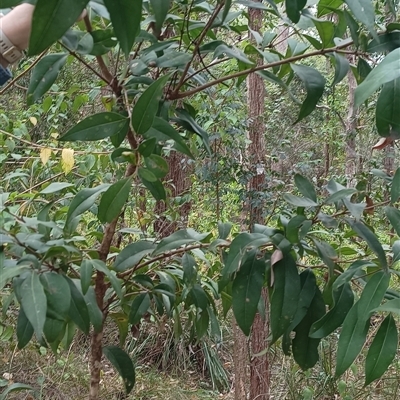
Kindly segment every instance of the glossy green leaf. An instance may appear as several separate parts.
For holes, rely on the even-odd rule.
[[[70,308],[68,314],[72,320],[78,327],[83,333],[88,334],[90,327],[90,319],[85,299],[72,280],[66,277],[64,277],[69,285],[71,293],[71,297]]]
[[[110,282],[118,297],[122,300],[122,296],[123,298],[121,283],[119,279],[112,271],[108,269],[108,268],[104,262],[100,260],[91,260],[91,262],[94,268],[98,271],[106,275]]]
[[[271,240],[269,236],[259,233],[248,233],[244,232],[237,235],[231,244],[229,250],[222,273],[222,275],[226,277],[230,275],[236,271],[239,267],[243,258],[246,254],[246,252],[254,248],[270,243]]]
[[[398,236],[400,236],[400,212],[397,208],[391,207],[386,207],[385,210],[386,215],[389,220],[390,224],[392,225]]]
[[[362,238],[366,241],[368,245],[371,249],[377,256],[381,266],[383,269],[387,270],[388,266],[385,252],[382,246],[377,237],[364,223],[358,221],[356,222],[350,222],[351,228]]]
[[[313,323],[322,317],[325,313],[325,306],[322,295],[318,287],[316,287],[314,297],[309,307],[305,316],[298,325],[294,328],[295,336],[292,342],[293,357],[298,365],[304,370],[311,368],[316,364],[319,358],[318,349],[320,339],[313,338],[309,337],[309,330]]]
[[[392,204],[397,202],[400,196],[400,169],[399,167],[396,171],[391,184],[391,193],[390,191],[391,197],[391,202]],[[399,111],[398,114],[400,114]]]
[[[45,0],[37,0],[32,19],[32,29],[30,37],[28,54],[31,56],[38,54],[62,37],[65,32],[74,24],[88,3],[88,0],[55,0],[51,1]]]
[[[333,53],[332,56],[333,61],[334,59],[334,64],[335,72],[334,79],[331,86],[335,86],[345,78],[347,74],[350,69],[350,64],[346,57],[343,56],[337,53]]]
[[[72,128],[58,140],[63,141],[97,141],[123,132],[127,133],[129,128],[129,120],[123,115],[111,112],[101,112],[87,117]]]
[[[364,345],[369,326],[369,321],[372,311],[378,307],[384,296],[388,287],[391,276],[383,271],[379,271],[372,276],[366,284],[358,302],[354,304],[348,313],[343,323],[342,330],[339,339],[337,357],[336,376],[342,375],[352,364]]]
[[[337,355],[337,362],[335,375],[338,377],[342,375],[351,365],[361,350],[365,342],[370,323],[368,318],[364,318],[358,311],[358,303],[355,303],[345,318],[339,339]]]
[[[59,319],[63,319],[67,314],[69,310],[70,306],[71,298],[71,294],[70,289],[68,284],[63,277],[63,276],[54,272],[48,272],[40,275],[40,280],[45,290],[47,301],[48,309],[53,311]]]
[[[379,134],[385,137],[390,136],[392,132],[395,134],[400,136],[400,112],[399,114],[400,106],[400,77],[394,80],[385,84],[380,92],[376,106],[376,126]]]
[[[24,308],[20,308],[17,321],[16,333],[18,342],[18,348],[21,349],[25,347],[28,344],[32,337],[34,332],[34,329],[32,325],[29,321],[23,309]]]
[[[50,54],[42,58],[38,63],[33,70],[31,77],[30,82],[27,93],[27,104],[31,105],[41,98],[51,87],[55,81],[61,69],[65,64],[68,54],[62,53],[58,54]]]
[[[142,94],[132,109],[131,120],[132,126],[136,134],[142,135],[148,131],[152,127],[154,119],[158,110],[164,87],[168,81],[170,76],[168,75],[164,75],[156,81],[151,84]]]
[[[142,317],[148,310],[150,306],[150,297],[148,293],[139,293],[134,299],[132,303],[129,316],[129,320],[130,324],[135,325],[139,323]]]
[[[242,330],[244,334],[248,336],[257,311],[257,307],[259,302],[264,281],[264,276],[266,268],[264,260],[257,257],[257,250],[253,250],[250,255],[247,256],[245,261],[241,266],[235,277],[232,287],[232,308],[237,323]]]
[[[39,192],[39,193],[44,194],[50,194],[57,193],[63,190],[63,189],[75,186],[74,184],[65,182],[53,182],[44,189]]]
[[[317,17],[319,18],[325,15],[332,13],[333,10],[335,10],[339,9],[342,4],[342,0],[321,0],[318,2],[317,9]]]
[[[95,291],[93,286],[90,286],[84,296],[85,301],[88,311],[90,322],[92,323],[93,327],[96,332],[101,332],[103,325],[103,314],[99,307],[97,303]]]
[[[347,314],[353,305],[354,301],[354,296],[353,292],[349,283],[346,283],[333,292],[334,305],[331,310],[320,319],[313,324],[310,329],[310,337],[315,338],[323,338],[327,336],[340,326],[343,322]]]
[[[311,200],[307,198],[303,198],[293,195],[289,193],[284,193],[283,196],[284,200],[291,204],[296,206],[299,207],[313,207],[318,206],[318,204],[312,200]]]
[[[19,292],[21,299],[21,305],[27,318],[31,324],[39,341],[42,339],[44,323],[46,319],[47,305],[47,301],[44,289],[40,281],[39,276],[35,271],[32,271],[23,281],[20,287]]]
[[[79,273],[80,271],[80,277],[82,293],[85,295],[90,285],[91,285],[93,272],[93,266],[91,262],[91,260],[83,260],[80,266]]]
[[[97,198],[102,192],[106,191],[109,185],[105,184],[89,189],[84,189],[77,193],[71,202],[69,207],[65,224],[65,231],[70,234],[75,230],[79,222],[80,216],[91,208],[95,202]]]
[[[188,229],[180,230],[165,238],[161,240],[152,254],[153,256],[164,253],[171,250],[179,248],[182,246],[187,245],[193,243],[199,243],[209,236],[209,233],[201,234],[190,228],[186,228]]]
[[[197,281],[197,264],[195,259],[189,252],[185,252],[185,253],[182,258],[183,280],[187,286],[189,286],[194,285]]]
[[[400,48],[397,48],[386,56],[368,75],[364,81],[355,89],[355,105],[359,106],[376,91],[383,85],[396,79],[400,78],[400,64],[398,61],[400,58]]]
[[[368,43],[367,51],[370,53],[387,53],[392,51],[399,47],[400,47],[400,34],[399,30],[394,32],[389,32],[379,35],[379,37],[374,39]]]
[[[165,189],[163,185],[159,180],[153,181],[146,180],[143,175],[143,173],[142,172],[139,176],[139,177],[144,186],[149,190],[152,195],[157,201],[166,200],[166,193]]]
[[[297,76],[304,84],[307,92],[307,96],[303,103],[296,123],[310,114],[315,108],[319,100],[323,96],[326,81],[324,77],[316,70],[308,66],[291,64],[291,68]]]
[[[333,284],[332,290],[334,291],[342,285],[346,283],[350,282],[354,275],[358,274],[365,275],[365,274],[362,270],[363,268],[372,267],[376,267],[376,264],[370,261],[362,260],[358,260],[354,262],[337,278]]]
[[[325,48],[332,47],[334,44],[333,40],[335,36],[335,26],[334,22],[315,19],[312,20],[314,24],[317,29],[321,42],[323,48]]]
[[[161,29],[164,22],[168,13],[168,12],[170,5],[170,0],[150,0],[150,4],[151,4],[155,19],[156,37],[161,31]]]
[[[211,150],[209,142],[209,136],[207,132],[201,127],[187,111],[183,109],[177,109],[176,111],[177,117],[176,122],[183,127],[183,128],[195,133],[201,138],[204,146],[208,153],[211,154]]]
[[[0,290],[4,288],[4,287],[8,282],[10,280],[15,277],[19,275],[24,271],[28,269],[28,267],[24,265],[10,267],[4,268],[0,265]]]
[[[149,157],[154,151],[157,143],[157,139],[155,138],[150,138],[141,142],[138,148],[139,153],[144,157]]]
[[[195,284],[189,292],[186,298],[186,304],[190,305],[194,305],[199,309],[204,310],[202,311],[206,310],[209,305],[209,300],[206,293],[202,287],[198,284]]]
[[[127,58],[128,57],[136,37],[140,30],[140,26],[142,14],[142,0],[128,1],[130,0],[104,0],[104,3],[108,10],[115,34],[119,41],[121,49]]]
[[[146,167],[153,173],[156,178],[163,178],[167,175],[169,171],[169,167],[167,161],[162,157],[156,154],[152,154],[144,159]]]
[[[286,237],[290,242],[294,244],[299,242],[300,241],[299,232],[305,221],[307,221],[306,217],[303,215],[297,215],[292,218],[289,221],[287,225],[285,230],[286,232]]]
[[[52,343],[57,342],[57,347],[60,341],[56,342],[60,335],[61,335],[65,332],[66,322],[62,320],[47,317],[44,326],[44,331],[43,331],[46,339],[48,343]]]
[[[370,347],[366,358],[365,371],[365,386],[368,385],[373,381],[380,378],[387,370],[397,353],[398,337],[396,322],[390,313],[381,324]]]
[[[375,312],[388,312],[400,315],[400,299],[398,298],[396,298],[388,301],[382,305],[373,310]]]
[[[225,223],[221,222],[218,222],[218,237],[221,239],[226,240],[228,237],[230,233],[233,226],[233,224],[229,222]]]
[[[125,205],[131,191],[132,181],[132,177],[127,177],[129,178],[122,179],[110,186],[107,190],[102,196],[99,206],[98,211],[98,217],[101,222],[111,222],[118,217],[122,210]]]
[[[123,272],[137,265],[140,261],[154,250],[156,246],[153,242],[147,241],[142,240],[128,245],[119,253],[114,262],[113,269],[118,272]]]
[[[328,204],[332,204],[339,201],[349,197],[358,192],[357,191],[356,189],[349,188],[347,189],[342,189],[330,195],[324,202],[324,203]]]
[[[300,274],[301,292],[300,290],[299,298],[295,315],[286,333],[289,334],[303,319],[306,315],[311,304],[314,298],[315,292],[318,289],[315,276],[311,269],[307,269]]]
[[[369,0],[344,0],[346,4],[347,4],[357,20],[364,24],[372,34],[376,36],[374,28],[375,20],[375,16],[374,7],[373,3]]]
[[[299,22],[302,10],[306,6],[307,0],[285,0],[286,12],[291,21],[295,23]]]
[[[198,339],[202,338],[206,333],[208,329],[209,325],[209,320],[210,320],[208,312],[208,310],[206,309],[197,312],[196,320],[195,322],[195,326],[197,338]]]
[[[176,150],[180,151],[181,153],[185,154],[191,158],[194,158],[189,148],[186,143],[184,138],[178,133],[178,131],[165,120],[159,117],[155,117],[152,127],[174,141]]]
[[[270,319],[272,338],[271,343],[273,343],[286,332],[292,321],[297,310],[297,305],[299,301],[300,289],[300,280],[296,264],[290,255],[286,255],[283,259],[279,261],[272,267],[273,273],[273,281],[272,292],[270,302]]]
[[[313,184],[305,177],[299,174],[294,175],[294,179],[296,186],[301,194],[305,197],[312,200],[312,201],[317,202],[317,197],[315,189]]]
[[[106,357],[116,369],[124,382],[125,388],[126,393],[129,394],[132,390],[135,384],[135,371],[133,363],[131,359],[128,354],[118,347],[114,346],[107,346],[103,348],[103,353]]]

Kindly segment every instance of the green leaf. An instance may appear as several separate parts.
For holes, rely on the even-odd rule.
[[[343,322],[347,314],[353,305],[354,301],[354,295],[349,283],[346,283],[335,290],[333,292],[334,305],[331,310],[320,319],[313,324],[310,329],[310,338],[323,338],[327,336],[340,326]]]
[[[304,370],[311,368],[315,365],[319,358],[318,349],[320,339],[310,338],[309,335],[310,328],[314,322],[321,318],[325,313],[325,306],[322,295],[318,287],[316,287],[314,297],[309,307],[305,316],[295,328],[295,337],[292,342],[293,357],[298,365]]]
[[[203,337],[206,333],[208,329],[209,325],[209,317],[208,310],[206,309],[204,310],[198,311],[196,316],[195,327],[197,336],[197,340]]]
[[[326,204],[332,204],[339,201],[349,197],[354,194],[358,192],[356,189],[349,188],[347,189],[342,189],[330,195],[324,202]]]
[[[188,293],[185,302],[189,305],[194,305],[199,309],[205,311],[209,305],[209,300],[206,293],[202,287],[198,284],[195,284],[192,288]]]
[[[299,65],[291,64],[292,69],[300,80],[304,83],[307,93],[307,97],[303,103],[296,123],[310,114],[315,108],[319,100],[322,96],[324,91],[325,83],[325,79],[318,71],[313,68],[303,65]]]
[[[169,0],[150,0],[150,4],[151,4],[155,19],[155,26],[156,32],[155,36],[158,37],[158,36],[161,31],[162,26],[167,16],[171,1]]]
[[[387,370],[396,355],[398,342],[398,336],[396,324],[391,314],[389,314],[381,324],[371,345],[366,358],[365,373],[365,387],[373,381],[380,378]]]
[[[2,290],[9,280],[21,274],[21,272],[26,270],[29,268],[25,265],[15,266],[4,268],[3,269],[0,263],[0,290]]]
[[[133,1],[127,0],[104,0],[104,4],[109,12],[114,31],[119,41],[121,49],[127,58],[128,57],[136,37],[140,30],[140,26],[142,15],[142,0],[137,0]]]
[[[65,224],[65,230],[69,235],[75,230],[78,223],[80,215],[82,214],[91,208],[95,202],[97,198],[102,192],[106,191],[109,185],[104,184],[90,189],[84,189],[77,193],[71,202],[68,211]]]
[[[143,175],[143,168],[139,177],[145,187],[149,190],[152,195],[157,201],[166,200],[166,194],[165,189],[162,183],[158,180],[157,180],[153,182],[145,179]]]
[[[32,30],[30,36],[28,55],[31,56],[38,54],[43,51],[52,44],[63,36],[66,31],[74,24],[88,3],[88,0],[55,0],[51,1],[45,0],[37,0],[32,19]]]
[[[128,395],[131,392],[135,384],[135,371],[133,363],[131,359],[128,354],[118,347],[114,346],[107,346],[103,348],[103,353],[116,369],[123,380],[125,386],[125,390]]]
[[[191,152],[184,139],[168,122],[161,118],[155,116],[153,124],[153,129],[157,130],[171,139],[175,141],[175,148],[182,153],[185,154],[191,158],[194,158]]]
[[[307,178],[299,174],[295,174],[294,179],[295,183],[300,193],[305,197],[309,199],[310,199],[316,203],[317,201],[317,197],[314,186]]]
[[[27,104],[31,105],[41,98],[51,87],[55,81],[61,69],[65,64],[68,54],[62,53],[58,54],[51,54],[44,57],[40,60],[33,70],[31,77],[30,82],[27,93]]]
[[[323,48],[326,48],[334,46],[333,40],[335,35],[335,24],[334,24],[330,21],[319,20],[317,19],[313,19],[313,22],[319,34]]]
[[[354,231],[362,238],[366,241],[368,245],[371,249],[377,256],[381,266],[384,270],[388,269],[387,261],[385,252],[379,240],[375,234],[363,223],[358,221],[356,222],[351,221],[349,224]]]
[[[48,309],[55,313],[59,319],[63,319],[67,314],[70,308],[71,296],[70,288],[68,284],[63,277],[63,276],[54,272],[48,272],[40,275],[40,280],[45,290],[47,301],[47,305]]]
[[[299,22],[301,14],[301,12],[306,5],[307,1],[308,0],[285,0],[286,12],[291,21],[295,23]]]
[[[75,186],[74,184],[65,182],[53,182],[44,189],[39,192],[41,194],[50,194],[57,193],[63,190],[63,189]]]
[[[153,173],[156,178],[160,178],[160,179],[164,177],[168,174],[169,171],[169,167],[167,161],[162,157],[156,154],[152,154],[144,159],[147,168]]]
[[[218,222],[218,237],[221,239],[226,240],[228,237],[231,231],[233,225],[229,221],[228,223]]]
[[[379,134],[385,137],[390,136],[392,132],[400,136],[400,112],[399,114],[400,106],[400,77],[394,80],[385,84],[382,89],[376,105],[376,126]]]
[[[142,135],[148,131],[152,127],[154,119],[158,110],[164,87],[168,81],[170,76],[168,75],[164,75],[156,81],[151,84],[141,95],[133,108],[131,118],[132,126],[136,134]]]
[[[374,28],[375,22],[375,16],[374,7],[373,3],[369,0],[345,0],[346,5],[347,4],[357,20],[364,24],[372,34],[376,36]]]
[[[372,53],[388,53],[394,50],[400,46],[400,32],[397,31],[393,32],[389,32],[379,35],[379,37],[374,39],[368,43],[367,52]]]
[[[397,48],[386,56],[368,75],[364,81],[356,88],[355,93],[355,106],[358,107],[369,97],[384,84],[392,81],[400,77],[400,64],[398,61],[400,58],[400,48]]]
[[[182,246],[187,245],[193,243],[199,243],[209,236],[209,233],[201,234],[190,228],[186,229],[180,230],[165,238],[160,241],[153,253],[152,256],[158,255],[174,249],[180,248]]]
[[[376,264],[369,261],[362,260],[358,260],[354,262],[334,281],[332,289],[334,291],[342,285],[348,282],[352,279],[355,274],[360,274],[364,275],[364,272],[360,271],[362,269],[368,267],[375,267],[376,269]]]
[[[8,398],[8,394],[13,392],[24,391],[28,390],[29,391],[34,391],[35,389],[31,386],[27,384],[19,383],[12,383],[12,384],[6,387],[4,391],[0,394],[0,400],[5,400]]]
[[[343,323],[342,330],[339,339],[338,346],[336,372],[336,376],[342,375],[351,365],[363,347],[369,327],[369,320],[372,312],[379,305],[383,298],[388,287],[391,276],[383,271],[379,271],[372,276],[366,284],[358,302],[354,304],[348,313]]]
[[[16,333],[18,342],[18,348],[21,349],[25,347],[28,344],[32,337],[34,332],[34,329],[32,325],[29,321],[23,309],[24,308],[20,308],[17,321]]]
[[[325,15],[332,13],[333,10],[335,10],[339,9],[342,4],[342,0],[321,0],[318,2],[317,9],[317,17],[319,18]]]
[[[400,299],[398,298],[388,301],[379,307],[378,307],[373,310],[375,312],[388,312],[400,315]]]
[[[270,320],[272,337],[271,344],[275,342],[281,336],[286,332],[292,321],[297,310],[297,305],[299,301],[300,289],[300,280],[296,264],[290,255],[285,255],[283,259],[274,264],[271,271],[273,271],[273,283],[270,304],[271,302]]]
[[[249,250],[253,248],[257,248],[261,246],[271,242],[271,240],[269,236],[259,233],[248,233],[244,232],[237,235],[230,245],[229,250],[222,273],[223,277],[227,277],[236,271],[239,267],[243,258]]]
[[[44,334],[48,343],[57,343],[57,344],[57,348],[60,341],[59,339],[58,343],[57,340],[60,336],[64,334],[66,325],[66,322],[62,320],[58,319],[52,318],[47,317],[45,322],[44,329]]]
[[[337,355],[337,362],[335,375],[338,377],[342,375],[351,365],[363,347],[369,327],[369,318],[366,318],[358,313],[358,303],[356,303],[350,310],[345,318],[339,339]]]
[[[80,277],[82,293],[85,295],[90,285],[92,280],[93,270],[93,266],[91,262],[91,260],[83,260],[80,266],[79,273],[80,271]]]
[[[350,68],[350,64],[348,60],[343,56],[333,52],[332,56],[332,60],[334,60],[335,73],[333,83],[332,81],[332,86],[335,86],[345,78]]]
[[[209,142],[209,136],[207,132],[200,126],[186,110],[182,109],[177,109],[176,112],[178,119],[175,121],[184,128],[195,133],[201,137],[204,146],[208,153],[211,154],[211,150]]]
[[[114,273],[108,269],[108,268],[104,262],[100,260],[91,260],[93,267],[94,268],[98,271],[106,275],[110,282],[118,297],[122,300],[123,295],[122,292],[121,282],[120,281]]]
[[[318,206],[318,204],[312,200],[311,200],[307,198],[303,198],[293,195],[289,193],[284,193],[283,196],[284,200],[291,204],[292,204],[298,207],[313,207]]]
[[[66,134],[59,138],[60,141],[97,141],[123,132],[127,133],[129,129],[129,120],[123,115],[111,112],[102,112],[89,116],[70,129]]]
[[[399,237],[400,235],[400,211],[397,209],[393,207],[386,207],[385,210],[386,215],[397,234]]]
[[[39,276],[35,271],[32,271],[24,280],[21,285],[19,291],[21,298],[21,305],[26,316],[34,329],[38,342],[42,339],[44,323],[45,324],[47,308],[47,301],[44,289],[40,281]]]
[[[253,250],[246,258],[246,260],[241,266],[235,277],[232,288],[232,309],[237,323],[242,330],[244,334],[248,336],[257,311],[257,307],[259,302],[264,281],[265,268],[265,260],[257,258],[257,250]]]
[[[396,171],[391,184],[391,203],[393,204],[397,202],[400,196],[400,169],[399,167]],[[400,114],[399,111],[398,114]]]
[[[149,241],[143,241],[145,240],[132,243],[125,247],[117,256],[113,265],[113,269],[118,272],[123,272],[133,267],[139,263],[142,259],[152,252],[156,248],[155,244]]]
[[[148,310],[150,306],[150,297],[148,293],[139,293],[134,299],[132,303],[129,316],[129,320],[130,324],[135,325],[139,323],[142,317]]]
[[[95,291],[93,286],[90,286],[84,296],[85,301],[88,311],[89,317],[95,331],[97,332],[101,332],[103,327],[103,314],[99,307],[97,303]]]
[[[118,217],[128,198],[131,190],[132,178],[128,177],[129,178],[122,179],[110,186],[107,190],[102,196],[99,206],[98,211],[98,217],[101,222],[111,222]]]
[[[64,277],[69,285],[71,293],[71,297],[70,308],[68,314],[72,321],[77,325],[80,330],[86,334],[90,333],[89,332],[90,326],[90,319],[85,299],[72,280],[66,277]]]

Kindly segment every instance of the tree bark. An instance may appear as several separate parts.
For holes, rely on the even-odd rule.
[[[356,148],[356,135],[358,115],[357,109],[354,102],[354,95],[357,84],[356,80],[352,71],[349,71],[347,76],[348,78],[349,100],[349,106],[348,113],[346,121],[346,132],[345,155],[346,159],[345,166],[345,175],[347,179],[347,187],[355,187],[355,178],[357,171],[357,161],[358,163]],[[349,61],[351,62],[354,60],[350,59]]]

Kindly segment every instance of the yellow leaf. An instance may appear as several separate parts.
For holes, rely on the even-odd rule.
[[[40,158],[44,165],[47,163],[52,153],[52,150],[49,148],[42,148],[40,152]]]
[[[35,117],[29,117],[30,122],[35,126],[37,125],[37,118]]]
[[[72,149],[64,149],[62,150],[61,159],[61,164],[63,172],[67,175],[72,169],[74,165],[74,150]]]

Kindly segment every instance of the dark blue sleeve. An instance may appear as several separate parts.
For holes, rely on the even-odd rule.
[[[0,64],[0,86],[4,85],[8,80],[12,78],[12,74],[11,73],[8,69],[4,67]]]

